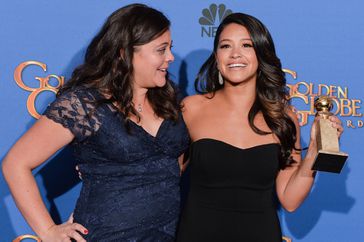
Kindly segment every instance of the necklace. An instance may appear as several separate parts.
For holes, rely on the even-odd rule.
[[[140,103],[139,103],[136,105],[134,104],[134,106],[136,110],[138,113],[142,113],[143,111],[143,105],[144,107],[146,97],[143,97],[143,98]],[[138,102],[133,102],[133,103],[137,103]]]
[[[138,104],[137,107],[137,111],[140,113],[143,111],[142,104]]]

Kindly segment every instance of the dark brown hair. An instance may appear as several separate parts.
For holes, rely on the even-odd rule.
[[[159,11],[142,4],[132,4],[121,8],[110,15],[99,32],[92,40],[86,51],[84,63],[75,69],[70,80],[60,90],[59,95],[66,90],[79,86],[84,86],[98,89],[108,96],[101,100],[96,101],[98,105],[105,103],[114,104],[126,116],[125,125],[131,114],[135,115],[140,120],[140,116],[133,106],[132,100],[133,96],[132,86],[133,78],[133,66],[132,64],[135,47],[146,44],[160,36],[168,30],[170,26],[170,21]],[[166,75],[166,84],[162,87],[157,87],[149,89],[147,93],[147,97],[157,116],[176,121],[178,117],[178,112],[180,108],[177,102],[174,85]],[[121,49],[124,56],[121,57]]]
[[[293,162],[291,155],[292,149],[295,149],[296,135],[296,128],[294,123],[286,112],[289,105],[287,98],[286,80],[280,61],[275,52],[274,43],[268,30],[259,20],[252,16],[241,13],[233,13],[225,18],[218,27],[214,41],[214,51],[202,66],[195,81],[195,88],[198,93],[214,93],[223,87],[218,81],[218,73],[215,55],[218,47],[219,39],[221,33],[227,25],[234,23],[245,27],[250,34],[258,61],[257,79],[256,88],[256,97],[248,116],[250,125],[254,132],[261,135],[271,134],[261,130],[254,125],[254,118],[258,112],[262,113],[267,124],[272,131],[279,139],[281,146],[280,168],[282,169]]]

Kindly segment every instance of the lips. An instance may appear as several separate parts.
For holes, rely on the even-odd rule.
[[[166,72],[167,70],[167,68],[158,68],[159,71]]]
[[[247,66],[247,64],[241,63],[232,63],[227,65],[229,69],[230,68],[243,68]]]

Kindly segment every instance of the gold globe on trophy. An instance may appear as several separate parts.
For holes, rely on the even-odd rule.
[[[316,157],[312,169],[313,170],[331,172],[336,173],[340,173],[348,157],[348,154],[344,153],[339,150],[339,143],[337,135],[337,129],[332,126],[328,118],[332,115],[331,111],[333,106],[331,97],[326,96],[319,96],[315,101],[314,106],[317,111],[317,114],[320,118],[317,129],[317,139],[318,153]]]

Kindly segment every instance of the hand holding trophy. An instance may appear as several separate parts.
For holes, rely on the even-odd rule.
[[[313,164],[312,169],[313,170],[331,172],[336,173],[340,173],[347,158],[348,158],[348,154],[344,153],[339,150],[339,143],[336,128],[332,127],[331,123],[329,120],[329,116],[331,116],[332,102],[331,98],[327,96],[321,96],[316,99],[314,104],[317,114],[320,118],[318,125],[317,134],[317,141],[318,153]]]

